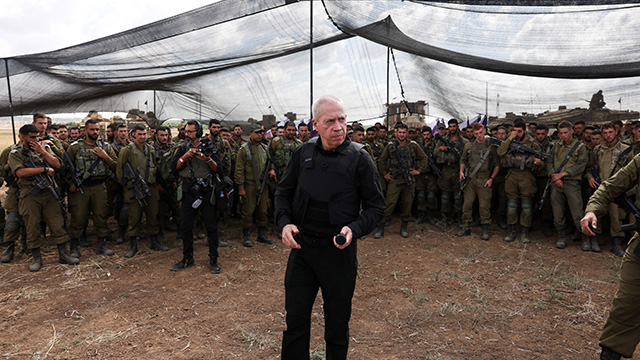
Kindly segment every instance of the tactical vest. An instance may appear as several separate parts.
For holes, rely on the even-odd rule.
[[[105,162],[92,151],[96,147],[100,147],[108,153],[111,146],[98,139],[95,146],[88,145],[83,139],[79,139],[76,143],[78,147],[78,151],[76,155],[75,164],[76,170],[81,181],[90,177],[99,178],[104,178],[108,176],[113,176],[112,172]],[[89,172],[90,168],[97,160],[97,162],[90,174]]]
[[[487,156],[491,157],[486,153],[491,151],[491,146],[488,139],[483,143],[473,142],[471,145],[471,149],[469,155],[468,162],[470,172],[481,162],[483,157]],[[478,171],[478,173],[484,173],[488,171],[493,168],[491,163],[491,159],[487,158],[482,165]]]
[[[459,160],[456,156],[452,151],[439,151],[436,157],[436,163],[439,164],[447,164],[445,165],[459,164]],[[464,141],[461,135],[458,135],[458,141],[452,141],[460,153],[462,154],[464,147]],[[445,146],[447,145],[441,142],[437,146]],[[449,136],[446,137],[449,139]]]
[[[131,166],[135,173],[142,176],[145,181],[149,184],[156,184],[156,176],[157,166],[155,162],[155,149],[150,145],[144,142],[143,148],[139,149],[136,144],[132,142],[128,146],[131,150],[129,160]]]
[[[247,169],[253,173],[253,169],[252,160],[253,162],[252,151],[253,151],[255,156],[257,156],[256,168],[259,173],[253,175],[256,182],[258,178],[261,175],[265,168],[267,160],[267,147],[264,143],[260,143],[257,147],[255,145],[251,151],[248,146],[252,146],[252,142],[248,141],[240,147],[245,149],[246,158],[245,171]],[[261,151],[256,151],[257,148],[261,149]],[[259,155],[254,153],[259,152]]]
[[[513,152],[504,155],[501,160],[500,165],[502,167],[508,168],[512,171],[525,171],[525,169],[531,169],[533,168],[535,156],[531,154],[527,154],[518,152]],[[525,136],[525,141],[521,143],[527,146],[532,147],[532,142],[529,138]],[[515,139],[512,141],[516,141]]]
[[[27,164],[26,163],[28,157],[32,158],[37,168],[44,167],[49,167],[49,165],[41,154],[34,151],[30,151],[22,146],[17,146],[12,152],[16,151],[21,153],[23,159],[23,163]],[[35,176],[29,177],[16,177],[17,183],[20,189],[25,189],[30,191],[33,187],[37,185],[37,181]],[[27,167],[31,167],[30,165],[26,165]]]
[[[407,168],[415,168],[414,160],[416,156],[415,153],[410,145],[411,141],[409,139],[404,146],[400,146],[395,139],[392,143],[392,147],[387,163],[387,171],[392,173],[399,170],[403,167],[401,163]]]
[[[205,179],[209,178],[212,172],[206,161],[200,160],[194,157],[188,159],[184,165],[180,168],[179,173],[180,177],[184,178],[197,179]],[[179,146],[183,147],[184,153],[185,153],[193,147],[190,142],[186,142]]]

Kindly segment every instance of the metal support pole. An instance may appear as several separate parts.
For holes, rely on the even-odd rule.
[[[313,16],[314,18],[313,9],[313,0],[311,0],[310,3],[310,102],[310,106],[309,110],[310,118],[313,118],[313,114],[312,110],[313,104],[313,81],[314,77],[313,70],[313,43],[314,45],[313,38]]]
[[[4,58],[5,64],[5,68],[6,72],[7,80],[8,95],[10,112],[12,128],[13,141],[15,145],[17,143],[16,139],[16,135],[14,117],[14,111],[13,109],[12,98],[10,80],[9,70],[8,63],[8,59]]]
[[[390,106],[390,83],[389,79],[390,71],[390,47],[388,47],[387,50],[387,74],[386,78],[387,82],[387,104],[386,119],[386,123],[387,129],[389,126]]]
[[[156,120],[158,116],[156,110],[156,90],[153,90],[153,111],[156,118]]]

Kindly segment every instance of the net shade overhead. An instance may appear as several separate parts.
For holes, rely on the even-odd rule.
[[[592,93],[602,88],[609,107],[637,108],[640,98],[640,39],[634,36],[640,29],[640,6],[614,1],[587,2],[583,1],[490,1],[476,2],[454,1],[335,1],[313,2],[314,96],[333,94],[343,99],[350,120],[375,118],[383,115],[386,101],[387,47],[393,48],[399,76],[391,65],[391,102],[401,101],[399,78],[407,101],[424,100],[429,103],[431,115],[463,119],[480,113],[537,112],[556,109],[558,105],[585,107]],[[6,67],[9,72],[14,114],[84,112],[93,109],[104,111],[126,111],[146,101],[151,108],[154,89],[157,115],[160,119],[172,117],[235,120],[260,119],[263,114],[274,114],[280,121],[289,110],[302,118],[309,117],[310,79],[310,2],[286,0],[226,0],[121,33],[57,51],[12,57],[0,62],[0,116],[10,116]]]

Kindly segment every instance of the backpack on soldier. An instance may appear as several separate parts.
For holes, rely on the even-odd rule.
[[[233,206],[233,200],[234,184],[232,180],[227,176],[223,176],[221,180],[216,175],[215,179],[214,190],[212,194],[211,204],[215,206],[217,211],[226,211],[230,210]]]

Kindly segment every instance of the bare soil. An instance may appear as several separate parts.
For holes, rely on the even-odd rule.
[[[616,288],[620,259],[609,253],[606,245],[600,254],[580,251],[578,243],[572,243],[565,251],[554,248],[556,238],[546,238],[538,231],[532,232],[533,242],[527,245],[503,242],[505,233],[494,229],[490,241],[479,240],[480,228],[472,228],[472,237],[454,237],[457,227],[443,231],[430,225],[409,224],[410,238],[399,237],[399,222],[393,221],[384,239],[374,240],[371,235],[359,242],[359,276],[355,293],[351,326],[350,359],[596,359],[599,353],[597,342],[607,317]],[[166,233],[173,246],[168,252],[161,253],[148,250],[148,240],[141,240],[141,250],[132,260],[123,257],[129,245],[110,244],[117,252],[112,258],[95,255],[93,249],[84,249],[79,266],[59,265],[53,244],[45,248],[43,269],[36,273],[29,273],[30,256],[20,255],[12,263],[0,265],[0,357],[7,359],[132,359],[278,359],[284,325],[284,274],[289,251],[278,241],[270,246],[260,244],[246,249],[239,242],[241,231],[236,222],[230,220],[221,238],[231,245],[220,249],[222,274],[210,275],[204,239],[196,241],[196,266],[176,273],[169,271],[170,266],[181,259],[181,244],[175,241],[175,233]],[[319,294],[312,316],[312,357],[324,359],[322,300]]]

